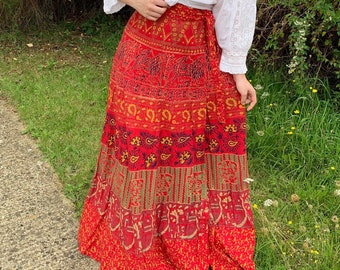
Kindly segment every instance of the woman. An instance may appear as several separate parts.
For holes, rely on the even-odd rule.
[[[255,237],[247,180],[248,174],[245,140],[246,136],[246,110],[252,109],[256,102],[256,92],[246,78],[246,57],[251,44],[254,30],[256,7],[256,0],[104,0],[105,13],[118,12],[126,3],[136,10],[128,22],[114,57],[109,89],[106,118],[96,172],[91,189],[85,203],[79,231],[79,243],[81,252],[99,261],[102,269],[255,269],[253,258]]]

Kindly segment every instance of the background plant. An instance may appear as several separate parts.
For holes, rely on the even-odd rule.
[[[336,87],[336,69],[339,31],[337,2],[321,1],[304,2],[300,1],[259,1],[259,21],[251,57],[252,64],[248,75],[257,90],[259,101],[255,109],[248,114],[248,148],[251,177],[256,179],[251,185],[257,240],[255,259],[258,270],[309,270],[340,269],[340,231],[339,227],[340,207],[340,127],[339,102]],[[63,20],[57,25],[48,23],[38,31],[23,32],[14,27],[14,31],[7,30],[0,33],[0,96],[15,106],[27,127],[25,132],[35,138],[45,157],[53,166],[63,184],[65,193],[74,203],[79,215],[93,176],[105,110],[106,96],[112,57],[120,37],[122,29],[131,10],[127,9],[114,16],[105,16],[98,10],[80,18]],[[12,9],[19,1],[5,1],[0,2],[0,6],[5,4],[13,13],[1,13],[0,21],[7,17],[14,20],[17,10]],[[317,51],[328,59],[316,62]],[[334,15],[334,20],[326,16],[327,10]],[[35,24],[32,18],[26,28]],[[314,42],[311,37],[319,37]],[[49,22],[56,20],[52,16]]]
[[[34,29],[38,29],[42,30],[53,23],[71,19],[73,20],[88,19],[97,14],[102,4],[101,0],[45,0],[0,0],[0,29],[18,29],[26,31]]]
[[[287,0],[259,0],[258,3],[259,8],[257,29],[254,42],[253,61],[258,68],[260,57],[264,63],[272,63],[274,67],[288,65],[287,72],[289,71],[295,77],[303,78],[307,71],[312,76],[316,76],[327,78],[332,86],[333,91],[339,90],[340,70],[340,6],[340,2],[335,0],[313,0],[309,1]]]
[[[287,70],[294,76],[303,79],[305,72],[328,79],[334,92],[340,88],[340,45],[340,2],[336,0],[313,0],[309,1],[293,0],[258,0],[258,20],[252,55],[253,64],[257,67],[263,63],[279,66],[288,66]],[[70,22],[81,21],[87,28],[87,33],[96,32],[88,28],[89,25],[94,25],[104,17],[106,22],[110,23],[102,11],[102,0],[91,1],[87,0],[1,0],[0,5],[0,29],[19,29],[27,31],[34,28],[43,29],[52,23],[64,21]],[[128,8],[118,14],[127,21],[126,11],[131,12]],[[113,16],[113,20],[117,17]]]
[[[340,259],[336,254],[340,254],[340,232],[339,227],[340,205],[340,180],[339,176],[340,156],[340,115],[330,97],[330,86],[323,81],[312,78],[305,78],[302,82],[295,79],[287,79],[286,71],[277,70],[251,74],[253,83],[257,89],[259,101],[256,108],[248,114],[248,148],[250,171],[255,180],[252,184],[253,205],[258,236],[256,258],[258,269],[293,270],[310,269],[340,269]]]

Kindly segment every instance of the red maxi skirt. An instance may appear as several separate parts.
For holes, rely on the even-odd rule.
[[[79,237],[80,251],[100,262],[102,270],[149,269],[157,270],[170,269],[206,270],[211,269],[255,269],[253,258],[255,237],[248,185],[245,181],[248,175],[245,141],[246,137],[246,123],[245,108],[240,103],[240,98],[231,75],[219,71],[220,49],[217,44],[214,29],[214,19],[211,11],[192,9],[179,4],[170,9],[156,22],[148,21],[137,13],[133,14],[126,27],[114,58],[109,88],[106,119],[97,166],[92,186],[86,199],[80,224]]]

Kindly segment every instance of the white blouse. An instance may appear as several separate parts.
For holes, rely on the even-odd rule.
[[[219,45],[222,49],[222,56],[220,62],[220,67],[221,71],[228,72],[232,74],[245,74],[247,70],[246,63],[247,55],[252,43],[254,33],[256,17],[256,0],[164,0],[168,5],[172,6],[178,3],[194,8],[207,9],[212,10],[215,18],[215,29],[217,38]],[[118,0],[104,0],[104,12],[108,14],[117,12],[126,5]]]

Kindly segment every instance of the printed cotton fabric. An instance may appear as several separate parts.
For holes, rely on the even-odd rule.
[[[192,9],[179,4],[169,9],[157,22],[148,21],[137,13],[133,14],[126,27],[114,58],[110,82],[106,117],[97,167],[92,186],[86,199],[79,229],[79,246],[81,252],[99,261],[103,270],[120,269],[152,269],[156,270],[169,269],[229,269],[254,269],[253,257],[255,241],[253,220],[249,198],[248,184],[244,181],[248,176],[245,140],[246,136],[246,123],[245,108],[241,104],[232,75],[219,71],[218,67],[221,51],[217,44],[214,28],[214,19],[211,11]]]

